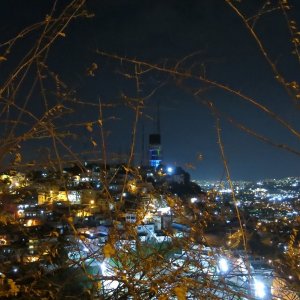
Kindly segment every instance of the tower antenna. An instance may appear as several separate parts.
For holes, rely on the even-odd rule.
[[[161,143],[160,124],[160,103],[158,99],[157,105],[157,109],[156,124],[155,133],[149,135],[149,162],[150,166],[156,168],[161,164],[162,160],[162,150]]]
[[[157,134],[161,135],[160,134],[160,100],[158,100],[157,103],[157,119],[156,117],[157,121]]]

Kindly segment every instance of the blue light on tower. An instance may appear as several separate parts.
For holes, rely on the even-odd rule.
[[[162,158],[161,143],[161,139],[160,134],[151,134],[149,137],[149,162],[152,167],[156,168],[161,164]]]

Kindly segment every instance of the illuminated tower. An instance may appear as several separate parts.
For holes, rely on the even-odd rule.
[[[160,124],[160,118],[159,103],[158,101],[157,112],[157,124],[156,133],[150,134],[149,137],[149,162],[150,166],[157,168],[160,163],[161,163],[162,159],[162,150],[161,143]]]
[[[161,137],[160,134],[150,134],[149,137],[149,158],[150,166],[157,168],[160,163],[161,163],[162,159],[161,141]]]

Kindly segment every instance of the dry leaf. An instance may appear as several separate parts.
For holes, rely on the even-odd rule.
[[[177,287],[176,288],[175,286],[174,291],[178,300],[186,300],[186,291],[187,291],[186,287],[180,286]]]
[[[86,123],[86,126],[85,126],[88,131],[91,132],[93,131],[93,124],[91,123]]]
[[[98,69],[98,65],[96,63],[92,63],[92,65],[88,68],[86,70],[86,75],[89,76],[93,76],[91,77],[95,76],[95,73],[94,72]]]
[[[109,244],[106,244],[103,248],[103,253],[105,257],[105,258],[109,258],[115,254],[115,250],[112,245],[108,243]]]
[[[18,163],[17,164],[21,162],[22,158],[21,154],[19,153],[17,153],[15,154],[14,163]]]

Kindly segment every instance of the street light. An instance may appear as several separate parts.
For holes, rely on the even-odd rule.
[[[190,199],[191,203],[194,203],[198,201],[199,200],[195,197],[193,197]]]
[[[107,276],[108,275],[107,272],[107,266],[105,261],[103,261],[100,265],[101,272],[103,276]]]
[[[258,280],[255,277],[254,280],[254,289],[255,297],[256,297],[260,299],[262,299],[266,296],[265,285],[262,281]]]
[[[223,258],[220,258],[218,263],[219,271],[224,274],[225,272],[226,274],[229,270],[229,265],[227,259],[226,259],[222,257]]]
[[[102,290],[103,296],[106,291],[111,291],[115,289],[119,286],[119,281],[115,280],[107,279],[104,277],[111,276],[115,276],[114,271],[111,269],[107,260],[104,260],[101,264],[100,262],[100,267],[101,275],[103,276],[102,281]]]
[[[167,172],[169,175],[173,173],[173,168],[172,167],[168,167],[167,170]]]

